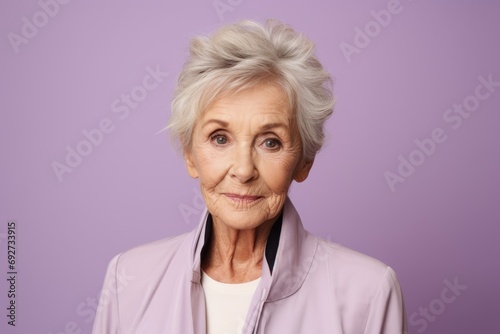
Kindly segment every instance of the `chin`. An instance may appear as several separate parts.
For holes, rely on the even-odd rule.
[[[246,210],[231,212],[228,210],[223,210],[225,214],[219,215],[217,213],[213,216],[214,220],[228,227],[239,230],[244,230],[253,229],[257,228],[270,219],[267,215],[263,215],[263,212],[259,210]]]
[[[262,197],[256,200],[241,200],[222,195],[216,203],[214,202],[212,206],[208,206],[210,212],[217,223],[221,223],[230,228],[241,230],[254,229],[265,223],[278,217],[284,203],[284,199]]]

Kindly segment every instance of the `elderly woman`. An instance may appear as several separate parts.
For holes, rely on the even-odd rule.
[[[333,102],[329,76],[315,56],[312,42],[282,23],[270,20],[263,25],[248,21],[224,27],[210,37],[197,37],[191,43],[190,56],[181,73],[172,106],[171,133],[180,143],[189,175],[198,179],[207,208],[196,230],[180,236],[166,239],[132,249],[115,257],[109,266],[93,330],[94,334],[137,333],[151,334],[300,333],[396,334],[405,332],[406,324],[402,294],[394,270],[375,259],[318,238],[305,231],[299,216],[287,195],[292,181],[301,182],[307,179],[316,154],[324,142],[324,123],[332,112]]]

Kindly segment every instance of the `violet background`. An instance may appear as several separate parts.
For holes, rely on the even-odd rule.
[[[116,254],[137,245],[194,229],[201,211],[196,192],[197,182],[188,177],[182,160],[169,144],[168,133],[156,134],[167,123],[175,80],[186,57],[189,38],[243,18],[259,19],[274,17],[287,22],[316,42],[318,57],[335,78],[336,111],[327,124],[328,142],[317,158],[310,177],[305,183],[293,185],[290,195],[308,231],[378,258],[396,269],[404,292],[408,316],[439,298],[446,279],[468,285],[465,291],[431,322],[423,333],[497,333],[500,295],[499,226],[500,219],[499,88],[455,131],[443,119],[444,111],[473,94],[480,75],[500,82],[500,2],[490,1],[401,1],[402,11],[348,63],[339,46],[342,41],[353,45],[354,29],[374,20],[369,11],[385,9],[389,1],[308,1],[220,0],[233,8],[219,17],[212,0],[168,1],[70,1],[15,54],[6,35],[10,32],[21,34],[22,16],[30,17],[41,9],[37,1],[3,1],[0,13],[1,52],[0,185],[0,333],[62,333],[72,321],[82,334],[91,332],[92,320],[88,306],[76,310],[99,293],[108,261]],[[393,193],[382,175],[387,170],[396,172],[399,154],[407,158],[416,147],[413,140],[429,138],[432,130],[440,126],[448,137],[404,183],[398,183]],[[64,174],[60,183],[51,166],[53,161],[64,163],[67,144],[73,148],[83,139],[82,130],[96,128],[102,119],[110,118],[115,127],[71,173]],[[18,222],[17,266],[18,270],[17,327],[7,326],[6,245],[5,235],[9,219]],[[148,67],[158,67],[170,75],[122,121],[111,109],[111,102],[140,85]],[[410,323],[410,333],[420,333],[421,326]],[[181,209],[197,213],[184,218]]]

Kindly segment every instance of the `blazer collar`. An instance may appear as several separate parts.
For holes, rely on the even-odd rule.
[[[317,239],[305,231],[299,216],[291,201],[287,197],[282,214],[281,225],[279,218],[274,224],[266,245],[265,258],[263,262],[261,285],[259,290],[266,296],[265,301],[275,301],[290,296],[300,288],[311,268],[317,247]],[[192,269],[192,282],[200,284],[201,278],[201,252],[211,233],[211,217],[205,208],[199,225],[195,231],[191,249]]]

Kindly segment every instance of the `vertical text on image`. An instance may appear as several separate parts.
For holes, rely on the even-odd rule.
[[[16,251],[17,247],[16,243],[17,239],[17,226],[15,221],[8,221],[7,226],[7,274],[8,289],[7,296],[8,300],[7,313],[7,321],[8,325],[12,326],[16,326],[16,294],[18,294],[17,281],[18,270],[17,269],[17,264]]]

